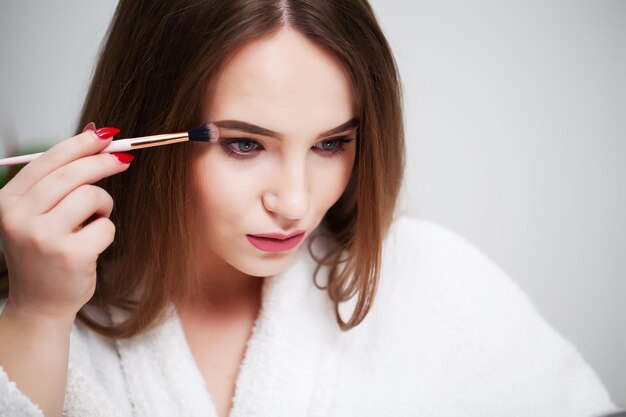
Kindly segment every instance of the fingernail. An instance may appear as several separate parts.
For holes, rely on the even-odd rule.
[[[85,132],[89,130],[94,131],[96,130],[96,126],[94,122],[90,122],[83,128],[82,132]]]
[[[135,157],[135,156],[129,153],[117,152],[113,153],[113,154],[120,162],[125,163],[130,163]]]
[[[113,127],[105,127],[95,130],[95,133],[99,138],[104,139],[108,139],[114,136],[119,133],[120,129]]]

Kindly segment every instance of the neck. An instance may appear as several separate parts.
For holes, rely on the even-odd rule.
[[[261,300],[262,289],[264,282],[264,278],[247,275],[225,263],[221,263],[218,265],[208,265],[199,271],[194,280],[196,284],[184,298],[177,304],[178,308],[195,311],[197,313],[205,312],[213,315],[221,313],[229,314],[232,312],[259,308]]]

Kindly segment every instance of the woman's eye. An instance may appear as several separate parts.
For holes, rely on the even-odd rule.
[[[236,142],[237,148],[237,150],[243,153],[246,153],[251,151],[256,148],[255,147],[255,143],[251,141],[239,141],[241,142]]]
[[[239,159],[243,159],[248,158],[252,156],[253,151],[262,149],[262,146],[257,142],[253,140],[249,139],[233,139],[231,140],[224,140],[222,146],[223,149],[227,156]]]
[[[221,146],[226,155],[226,156],[238,159],[246,159],[253,158],[257,152],[264,149],[262,145],[255,140],[242,138],[244,139],[225,139],[221,142]],[[346,137],[336,137],[338,138],[327,139],[319,142],[312,147],[317,153],[325,157],[333,157],[338,155],[345,150],[345,144],[354,140]]]
[[[314,146],[319,152],[325,156],[333,157],[339,154],[345,150],[345,144],[350,142],[354,140],[346,137],[339,137],[336,138],[324,140],[318,143]]]
[[[326,151],[331,151],[336,148],[339,144],[339,141],[337,140],[325,140],[327,141],[320,142],[321,146],[321,150],[322,149]]]

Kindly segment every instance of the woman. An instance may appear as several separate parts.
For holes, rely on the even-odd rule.
[[[1,228],[10,281],[0,323],[0,403],[8,414],[85,416],[412,415],[599,415],[615,409],[601,383],[571,345],[551,330],[507,277],[469,244],[440,227],[410,219],[393,219],[404,159],[399,85],[393,58],[369,6],[363,1],[179,1],[159,2],[120,1],[80,119],[86,131],[59,144],[25,168],[0,191]],[[220,128],[218,144],[192,143],[157,148],[126,155],[96,154],[109,144],[117,129],[94,126],[118,126],[123,138],[185,130],[210,121]]]

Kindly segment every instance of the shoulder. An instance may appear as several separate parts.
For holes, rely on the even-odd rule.
[[[573,344],[559,334],[542,316],[518,284],[480,250],[462,236],[439,224],[410,217],[399,217],[392,225],[385,239],[379,289],[368,323],[361,331],[366,340],[384,340],[380,346],[388,353],[378,360],[386,362],[382,368],[394,369],[416,384],[427,383],[422,378],[440,382],[449,389],[458,390],[458,400],[470,404],[474,399],[501,397],[503,409],[515,408],[516,403],[522,409],[537,411],[544,407],[544,411],[534,415],[548,415],[549,410],[561,412],[568,407],[576,405],[582,410],[597,410],[610,408],[609,397],[598,377],[586,363]],[[430,393],[436,397],[440,393],[442,402],[447,391],[434,390]]]
[[[484,339],[510,333],[518,335],[533,333],[542,336],[539,340],[554,341],[554,332],[518,284],[501,268],[483,252],[465,238],[448,228],[433,222],[402,216],[393,223],[385,241],[381,274],[381,303],[392,301],[400,305],[406,305],[406,315],[424,309],[425,317],[432,317],[436,313],[439,318],[447,320],[461,331],[476,338],[481,334]]]
[[[525,298],[520,288],[505,272],[482,251],[463,236],[444,226],[434,222],[406,216],[397,218],[392,224],[385,239],[383,249],[383,267],[384,275],[382,279],[401,286],[438,292],[442,296],[465,296],[474,293],[484,294],[481,289],[489,288],[489,297],[496,293],[503,297]]]
[[[432,265],[441,263],[445,260],[444,265],[450,265],[450,261],[470,263],[476,264],[481,262],[488,261],[487,257],[473,244],[461,235],[442,225],[431,221],[407,216],[400,216],[393,221],[385,238],[384,245],[384,250],[388,255],[397,259],[400,256],[409,256],[416,261],[427,262]]]

